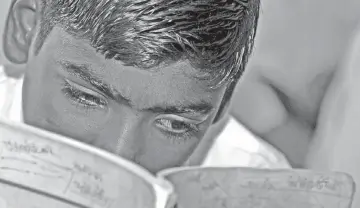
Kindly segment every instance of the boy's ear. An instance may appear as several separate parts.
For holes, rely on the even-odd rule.
[[[30,47],[35,35],[36,27],[38,22],[36,13],[39,8],[39,0],[13,0],[10,7],[9,13],[7,17],[6,24],[3,36],[3,50],[5,55],[8,60],[15,64],[23,64],[27,62],[29,53]]]

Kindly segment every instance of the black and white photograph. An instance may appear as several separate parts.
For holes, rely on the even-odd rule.
[[[360,97],[360,0],[0,0],[0,139],[0,208],[355,208],[360,207],[360,162]]]

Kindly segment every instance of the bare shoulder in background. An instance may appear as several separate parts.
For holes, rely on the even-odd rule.
[[[325,0],[313,1],[309,0],[297,1],[275,0],[271,1],[262,1],[262,11],[255,50],[250,63],[248,72],[239,85],[233,101],[233,114],[252,131],[282,151],[294,167],[303,167],[309,143],[317,126],[317,119],[322,100],[335,72],[342,69],[339,66],[354,31],[360,21],[360,1],[352,0],[342,4],[335,0]]]

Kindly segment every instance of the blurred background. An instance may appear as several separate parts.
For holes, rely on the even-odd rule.
[[[232,114],[257,135],[279,148],[288,158],[294,167],[303,167],[304,160],[308,146],[317,124],[317,117],[319,113],[323,97],[334,74],[341,70],[340,66],[344,55],[347,50],[358,27],[360,19],[360,1],[356,0],[261,0],[262,6],[258,31],[254,52],[242,81],[239,85],[233,99]]]
[[[255,49],[242,82],[238,86],[232,104],[231,113],[256,135],[272,143],[280,144],[280,150],[292,150],[286,154],[294,166],[302,164],[304,153],[306,151],[307,141],[316,125],[316,119],[323,96],[334,72],[336,72],[360,19],[360,0],[262,0],[261,12],[257,38],[255,44]],[[0,33],[2,33],[11,0],[1,0],[0,13]],[[1,50],[0,55],[0,64],[4,65],[8,64]],[[2,45],[2,39],[0,39],[0,45]]]

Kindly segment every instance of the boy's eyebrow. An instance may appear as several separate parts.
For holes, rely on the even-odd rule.
[[[198,114],[202,115],[206,115],[210,113],[213,109],[213,107],[211,104],[204,101],[201,101],[201,102],[188,105],[178,106],[158,106],[147,108],[145,110],[156,113],[169,114],[180,114],[184,113],[197,115]]]
[[[109,85],[105,83],[90,72],[92,72],[92,70],[89,65],[83,64],[76,64],[71,62],[65,61],[59,61],[60,65],[70,74],[79,78],[90,84],[98,90],[100,91],[107,96],[114,100],[123,102],[124,103],[129,106],[133,106],[131,104],[131,100],[127,98],[119,93],[115,92]]]
[[[130,99],[126,97],[117,91],[108,84],[104,83],[103,81],[92,74],[92,70],[89,65],[83,64],[76,64],[71,62],[65,61],[60,61],[59,64],[69,73],[81,79],[90,84],[98,90],[105,94],[107,96],[116,101],[118,101],[130,107],[134,107],[135,106]],[[214,108],[212,104],[206,101],[202,100],[203,101],[192,103],[193,104],[182,105],[156,106],[143,109],[141,110],[148,111],[155,113],[170,114],[183,114],[206,115],[210,113]]]

